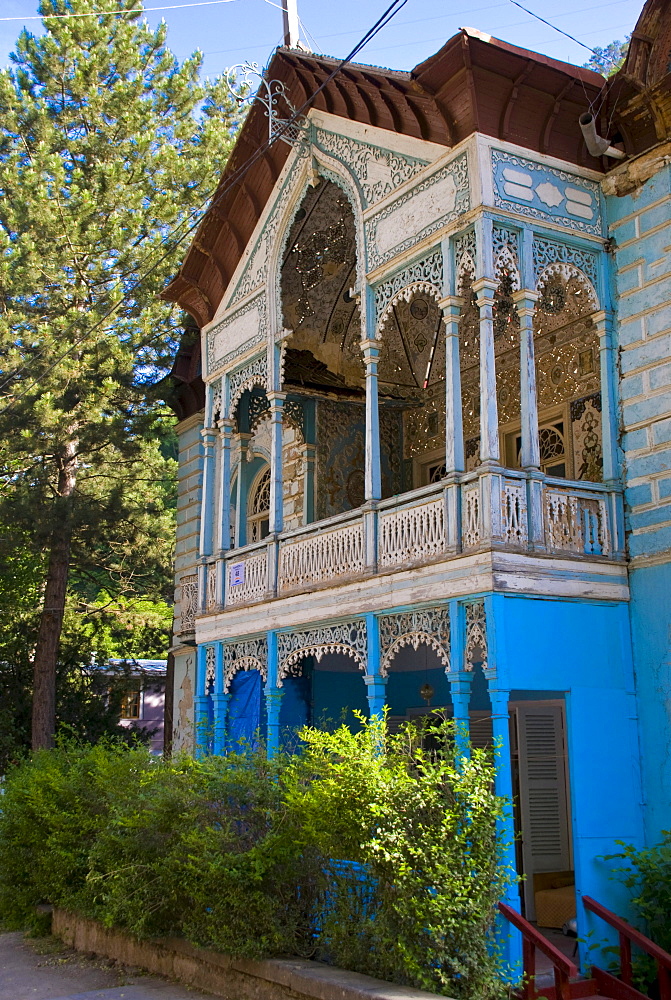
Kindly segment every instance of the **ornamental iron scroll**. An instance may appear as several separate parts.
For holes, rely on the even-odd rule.
[[[208,694],[212,693],[215,683],[215,665],[216,659],[214,646],[206,646],[205,667],[205,693]]]
[[[308,656],[315,656],[318,663],[327,653],[338,653],[346,655],[354,659],[360,669],[365,673],[367,668],[367,641],[366,624],[364,619],[355,619],[350,621],[299,631],[278,634],[278,675],[277,686],[282,687],[285,678],[291,676],[302,676],[301,660]]]
[[[597,255],[593,252],[584,248],[535,236],[533,243],[533,254],[534,276],[538,286],[540,277],[549,266],[558,264],[571,265],[586,276],[595,290],[598,283],[598,264]],[[596,291],[594,291],[595,302],[597,300]]]
[[[267,355],[264,353],[230,375],[230,409],[232,414],[245,391],[259,385],[265,390],[268,382],[268,372]]]
[[[486,614],[484,601],[478,601],[465,604],[466,630],[465,659],[465,667],[466,671],[472,671],[476,663],[480,663],[484,672],[487,670],[488,650],[487,643]]]
[[[266,636],[259,636],[250,639],[224,643],[224,673],[223,688],[225,693],[229,693],[231,683],[235,675],[241,671],[258,670],[264,683],[267,678],[267,665],[268,657]]]
[[[392,307],[397,298],[401,296],[407,300],[418,291],[424,291],[434,295],[439,299],[442,295],[443,273],[443,262],[442,251],[438,249],[425,258],[405,268],[378,286],[375,290],[375,300],[376,322],[378,329],[382,326],[388,312]]]
[[[299,116],[287,93],[285,84],[279,80],[266,80],[257,62],[246,62],[226,69],[224,73],[225,79],[230,95],[240,107],[258,102],[265,110],[265,114],[268,119],[270,143],[280,138],[289,145],[297,145],[304,141],[306,128],[304,116]],[[280,104],[285,106],[289,117],[283,118],[278,115]],[[259,82],[254,88],[254,80]]]
[[[380,666],[380,674],[384,677],[388,676],[390,664],[398,651],[405,646],[411,646],[416,652],[421,643],[427,645],[436,651],[440,660],[448,672],[450,668],[450,626],[449,609],[445,606],[415,610],[410,612],[379,616],[381,661]]]

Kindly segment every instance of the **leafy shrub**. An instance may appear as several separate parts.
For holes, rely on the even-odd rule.
[[[35,905],[47,902],[71,907],[85,884],[89,869],[89,853],[107,822],[112,804],[123,790],[136,785],[139,774],[151,768],[154,762],[146,750],[109,741],[83,746],[64,738],[55,749],[36,752],[32,758],[13,768],[7,773],[0,805],[0,917],[6,926],[15,928],[32,924]]]
[[[388,734],[384,721],[360,719],[356,733],[342,725],[330,734],[309,727],[301,730],[301,753],[268,759],[261,751],[198,759],[155,760],[145,750],[108,744],[82,748],[69,744],[39,754],[10,772],[0,814],[0,916],[15,926],[27,921],[39,901],[69,908],[140,937],[178,935],[237,957],[314,956],[348,968],[465,1000],[488,1000],[502,992],[490,935],[495,906],[510,876],[501,863],[495,825],[503,804],[492,794],[493,763],[482,750],[455,764],[452,725],[443,723],[431,736],[431,752],[419,732],[410,728],[398,736]]]
[[[638,850],[634,846],[619,842],[623,849],[621,854],[608,857],[626,860],[627,864],[616,870],[624,883],[633,893],[631,902],[637,914],[641,928],[650,938],[667,952],[671,952],[671,831],[663,831],[663,841],[657,846]],[[657,975],[655,961],[647,955],[637,955],[634,960],[634,971],[638,987],[645,991],[655,982]]]
[[[495,825],[504,804],[491,793],[493,770],[491,759],[484,751],[474,750],[470,759],[455,763],[452,722],[438,725],[428,734],[409,727],[399,735],[389,735],[384,722],[373,720],[353,734],[345,726],[331,734],[312,729],[303,729],[304,753],[287,763],[287,796],[296,815],[303,817],[303,835],[327,857],[340,859],[340,863],[330,864],[327,897],[322,901],[321,938],[331,960],[339,966],[455,997],[484,997],[500,993],[496,954],[490,935],[496,904],[503,894],[510,874],[501,865]],[[432,750],[425,749],[428,736]]]

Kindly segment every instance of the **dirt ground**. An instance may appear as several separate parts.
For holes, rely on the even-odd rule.
[[[90,954],[85,955],[67,948],[56,938],[29,938],[20,933],[0,933],[0,1000],[206,1000],[212,996],[187,987],[119,964],[114,961]]]

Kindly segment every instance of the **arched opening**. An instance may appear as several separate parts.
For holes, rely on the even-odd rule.
[[[314,503],[306,504],[306,519],[320,520],[358,507],[364,502],[365,447],[365,370],[361,348],[361,319],[358,298],[353,292],[358,280],[355,216],[344,192],[333,182],[321,178],[305,195],[291,226],[280,266],[281,308],[285,327],[291,331],[284,356],[283,387],[289,397],[310,406],[311,433],[307,439],[314,448]],[[381,406],[380,420],[383,497],[400,491],[400,415],[397,409]]]
[[[389,663],[386,693],[386,702],[390,709],[389,720],[390,727],[396,728],[403,723],[429,718],[435,713],[447,716],[452,715],[452,701],[444,664],[435,649],[425,642],[420,642],[416,650],[412,645],[405,645],[398,648]]]
[[[228,691],[229,697],[226,732],[226,751],[237,753],[257,748],[259,741],[266,738],[266,713],[262,672],[257,668],[238,670],[230,680]]]
[[[551,264],[541,275],[538,285],[539,297],[534,316],[534,335],[541,463],[542,471],[551,476],[597,482],[602,480],[601,390],[598,333],[592,318],[599,306],[593,287],[584,274],[571,264]],[[519,435],[513,430],[506,437],[508,463],[519,465]]]
[[[283,694],[280,711],[280,727],[283,746],[287,749],[294,749],[297,744],[297,733],[301,726],[308,724],[317,726],[321,729],[333,728],[344,723],[354,730],[359,724],[353,713],[357,711],[368,716],[366,689],[361,670],[353,658],[343,653],[326,653],[318,660],[314,655],[307,655],[291,668],[292,674],[283,680]]]
[[[269,534],[270,512],[270,497],[271,471],[269,466],[265,465],[258,473],[250,488],[247,508],[247,540],[249,544],[263,539]]]
[[[445,342],[442,313],[434,297],[424,290],[417,290],[394,301],[388,309],[381,328],[381,346],[378,372],[381,414],[387,413],[387,424],[394,415],[397,423],[396,433],[401,432],[403,464],[400,470],[402,490],[407,490],[440,481],[445,476]],[[393,444],[389,439],[386,450],[393,456]],[[381,444],[384,440],[384,428],[381,418]]]

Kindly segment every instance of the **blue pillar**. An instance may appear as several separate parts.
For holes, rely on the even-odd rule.
[[[224,692],[224,669],[223,642],[218,642],[215,647],[215,670],[214,705],[214,727],[213,750],[214,755],[223,755],[226,751],[226,737],[228,717],[228,704],[231,696]]]
[[[449,683],[453,708],[453,717],[455,724],[455,746],[457,759],[470,757],[470,719],[469,712],[472,677],[472,671],[466,670],[465,657],[464,608],[457,600],[451,600],[449,604],[450,626],[450,662],[446,670],[446,675]]]
[[[280,748],[280,712],[283,690],[277,686],[278,670],[278,653],[277,632],[269,631],[267,635],[268,661],[267,678],[265,689],[267,724],[267,753],[269,758],[277,754]]]
[[[206,754],[206,730],[209,723],[207,706],[208,702],[206,691],[206,675],[207,669],[206,665],[207,645],[198,645],[197,650],[196,679],[194,702],[194,756],[200,757]]]
[[[380,652],[379,623],[375,614],[371,613],[365,613],[367,641],[367,670],[364,679],[367,689],[367,697],[369,708],[369,718],[375,717],[382,718],[386,699],[386,688],[387,678],[380,673]]]
[[[515,850],[515,831],[513,811],[513,780],[510,738],[509,689],[506,679],[506,665],[504,661],[503,622],[505,598],[500,595],[491,595],[485,598],[487,650],[486,661],[483,665],[492,709],[492,727],[496,758],[495,793],[506,800],[501,818],[497,821],[497,830],[503,846],[500,853],[501,862],[514,878],[517,873]],[[513,981],[519,981],[522,974],[522,935],[500,916],[497,922],[503,947],[503,958],[511,973]],[[503,901],[520,913],[519,883],[515,882],[507,888]]]

